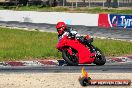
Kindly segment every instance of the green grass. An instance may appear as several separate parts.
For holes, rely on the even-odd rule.
[[[122,8],[116,8],[118,9],[114,8],[108,8],[94,7],[90,8],[86,7],[75,8],[61,7],[60,6],[54,7],[49,7],[35,6],[0,6],[0,9],[7,9],[12,10],[27,11],[37,11],[52,12],[71,12],[86,13],[111,13],[115,14],[113,13],[118,14],[132,14],[132,9],[128,8],[120,9]]]
[[[42,32],[36,31],[27,31],[15,29],[10,30],[7,28],[0,28],[0,61],[9,60],[17,60],[37,59],[50,57],[56,59],[61,58],[61,54],[55,47],[57,43],[57,34],[55,33]],[[95,39],[94,44],[96,46],[102,50],[106,56],[115,56],[127,54],[132,54],[132,42],[127,42],[111,40]]]
[[[129,54],[132,54],[132,42],[121,41],[117,40],[103,39],[95,39],[94,43],[93,44],[102,50],[106,56],[111,56],[109,57],[113,56],[117,56]]]
[[[45,32],[47,33],[39,32],[18,30],[8,30],[5,28],[0,28],[0,59],[3,60],[15,60],[24,59],[41,58],[52,57],[56,57],[60,58],[61,57],[60,55],[55,48],[57,41],[57,34],[53,33],[49,33]]]

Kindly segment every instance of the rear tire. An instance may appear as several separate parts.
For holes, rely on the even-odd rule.
[[[100,49],[96,48],[95,49],[96,54],[97,52],[96,57],[94,63],[95,64],[100,66],[105,64],[106,63],[106,59],[104,55]]]
[[[70,55],[67,49],[64,49],[62,52],[62,56],[65,61],[66,61],[67,65],[73,66],[77,66],[78,64],[78,57],[76,55],[77,52],[74,50],[72,50],[72,53],[75,55]]]

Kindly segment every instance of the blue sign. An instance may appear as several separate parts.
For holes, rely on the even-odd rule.
[[[109,17],[109,19],[111,27],[124,28],[132,28],[132,15],[122,15],[110,14]]]

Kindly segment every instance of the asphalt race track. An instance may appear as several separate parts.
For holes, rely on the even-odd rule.
[[[115,73],[113,72],[118,73],[132,73],[132,62],[128,63],[120,63],[114,64],[116,63],[112,64],[105,64],[104,66],[88,65],[73,66],[22,66],[6,67],[0,67],[0,73],[7,72],[5,73],[10,72],[28,72],[26,73],[32,72],[30,73],[34,72],[51,73],[55,72],[53,73],[67,73],[65,72],[72,73],[79,73],[81,72],[81,68],[84,66],[85,70],[92,73],[93,72],[97,72],[101,73],[99,72],[106,73]]]

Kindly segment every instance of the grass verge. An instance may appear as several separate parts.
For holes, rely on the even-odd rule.
[[[37,59],[51,57],[56,59],[61,58],[61,53],[57,51],[57,49],[55,47],[57,43],[57,34],[55,33],[42,32],[36,31],[28,31],[20,30],[16,29],[10,30],[7,28],[0,28],[0,61],[15,60],[22,60]],[[115,56],[127,54],[132,54],[132,42],[126,42],[114,40],[99,39],[95,39],[94,43],[93,44],[102,50],[106,56]]]

